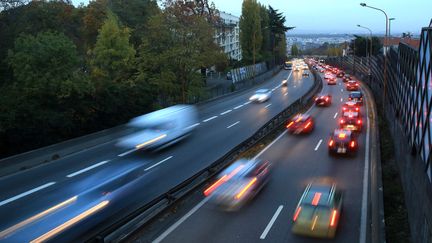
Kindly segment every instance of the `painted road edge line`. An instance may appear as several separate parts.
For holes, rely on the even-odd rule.
[[[103,161],[88,167],[83,169],[70,174],[66,176],[66,177],[70,178],[83,173],[93,169],[109,162],[111,160],[107,160]]]
[[[335,120],[338,114],[338,112],[336,112],[334,116],[334,118]]]
[[[172,158],[174,157],[172,156],[170,156],[166,158],[147,168],[143,170],[146,171],[150,170],[159,165],[163,163]]]
[[[19,199],[26,196],[38,191],[39,191],[55,184],[57,183],[55,182],[51,182],[47,183],[38,187],[32,189],[20,194],[10,198],[2,201],[0,202],[0,206],[2,206],[11,202]]]
[[[264,107],[267,108],[271,106],[272,104],[271,103],[267,105]]]
[[[151,242],[153,243],[159,243],[163,240],[179,226],[185,221],[193,214],[205,204],[210,198],[211,197],[207,197],[204,199],[198,204],[193,208],[185,215],[172,225],[158,237],[156,239]]]
[[[240,108],[244,106],[245,105],[239,105],[233,108],[235,110]]]
[[[283,205],[280,205],[273,216],[263,232],[260,237],[261,240],[264,240],[266,237],[272,226],[276,220],[283,208]]]

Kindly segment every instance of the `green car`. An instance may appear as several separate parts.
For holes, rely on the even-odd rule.
[[[294,212],[293,220],[292,233],[307,236],[323,238],[334,238],[337,228],[342,208],[343,193],[336,186],[333,182],[322,181],[320,182],[314,182],[309,184],[306,188]]]

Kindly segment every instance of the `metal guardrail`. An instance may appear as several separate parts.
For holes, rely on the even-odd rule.
[[[288,118],[304,110],[313,104],[315,95],[323,88],[322,80],[320,75],[310,69],[314,76],[314,85],[308,92],[285,109],[260,128],[257,132],[240,144],[235,147],[222,157],[215,161],[208,167],[204,169],[139,209],[111,225],[97,235],[92,237],[92,240],[96,242],[119,242],[125,239],[143,225],[163,211],[170,207],[180,199],[195,190],[204,183],[212,178],[224,168],[234,161],[237,157],[247,150],[251,148],[267,136],[277,130],[283,127]]]

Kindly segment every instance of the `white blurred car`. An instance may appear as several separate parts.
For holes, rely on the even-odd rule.
[[[267,89],[260,89],[256,91],[255,94],[250,97],[249,100],[253,102],[264,102],[270,99],[271,95],[271,90]]]
[[[152,112],[142,116],[137,117],[131,120],[127,125],[137,130],[132,134],[119,139],[115,146],[129,149],[133,148],[138,149],[153,149],[166,147],[175,143],[181,140],[190,134],[198,121],[197,109],[191,105],[176,105],[167,108]]]
[[[282,81],[282,86],[287,86],[288,85],[288,81],[289,80],[285,79],[283,80]]]

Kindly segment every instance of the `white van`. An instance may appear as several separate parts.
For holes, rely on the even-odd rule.
[[[119,139],[116,146],[129,149],[132,148],[148,150],[149,149],[164,148],[177,142],[184,138],[192,132],[195,127],[194,125],[198,122],[198,116],[196,108],[191,105],[177,105],[149,113],[145,115],[134,118],[127,125],[135,129],[135,133]]]

